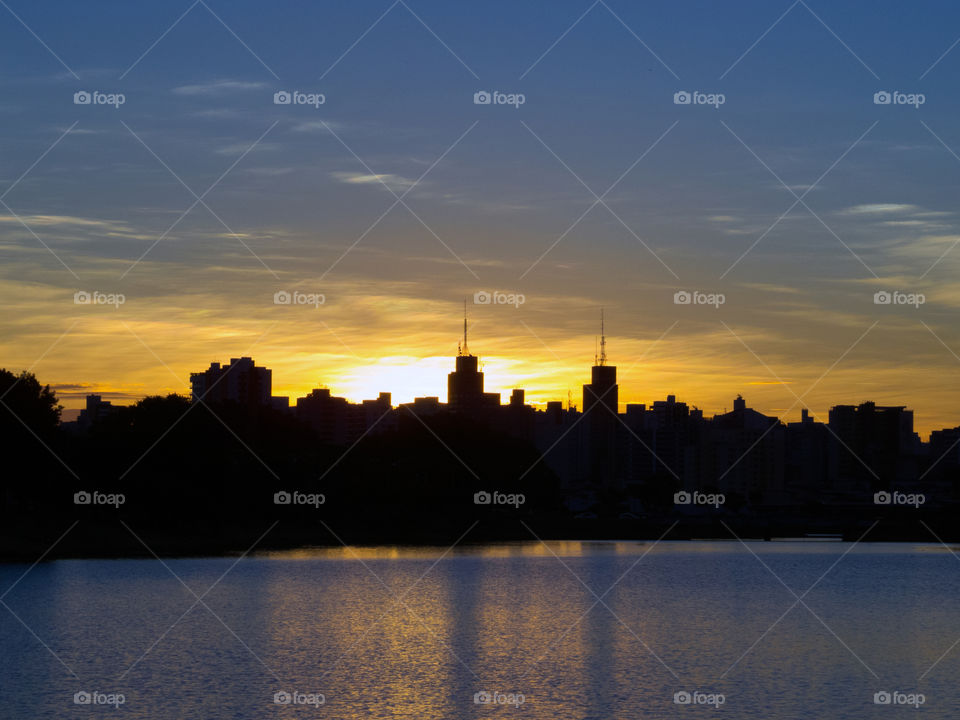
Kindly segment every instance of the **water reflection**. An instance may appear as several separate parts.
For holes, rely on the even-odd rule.
[[[130,718],[302,717],[317,707],[273,704],[277,692],[325,697],[321,713],[336,718],[479,718],[507,711],[534,718],[676,717],[676,691],[723,692],[726,711],[740,718],[867,717],[876,712],[872,695],[882,689],[925,692],[927,717],[950,718],[957,694],[950,681],[960,661],[949,649],[960,636],[960,618],[951,610],[960,586],[960,565],[947,549],[935,546],[861,545],[840,560],[849,545],[838,543],[704,543],[562,542],[501,544],[444,548],[374,547],[308,549],[244,558],[165,560],[183,584],[158,561],[65,561],[37,566],[3,599],[24,623],[0,606],[0,718],[54,718],[76,710],[72,695],[82,689],[126,693],[122,712]],[[519,708],[493,708],[473,702],[481,690],[525,700]],[[2,566],[0,584],[4,591],[27,570],[27,566]]]

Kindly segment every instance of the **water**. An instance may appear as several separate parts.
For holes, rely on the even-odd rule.
[[[384,548],[273,553],[241,559],[113,560],[60,561],[36,566],[8,592],[29,565],[0,566],[0,647],[0,719],[123,716],[129,718],[486,718],[670,718],[721,713],[737,718],[913,718],[914,707],[874,705],[876,692],[922,693],[924,718],[957,718],[960,659],[960,560],[940,546],[805,543],[667,542],[631,543],[492,544],[452,550]],[[75,692],[97,692],[99,701],[125,699],[118,712],[109,704],[75,705]],[[696,691],[721,706],[675,704],[675,693]],[[473,702],[481,690],[520,704],[494,707]],[[295,693],[301,704],[276,705],[277,692]]]

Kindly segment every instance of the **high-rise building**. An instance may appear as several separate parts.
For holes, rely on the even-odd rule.
[[[270,369],[256,366],[252,358],[248,357],[230,358],[229,365],[224,366],[214,361],[206,371],[190,374],[193,401],[202,400],[207,403],[229,401],[249,405],[271,405],[272,381],[272,373]]]
[[[582,436],[586,463],[584,479],[589,483],[607,486],[616,485],[621,483],[620,470],[621,464],[617,460],[618,437],[620,433],[618,410],[618,387],[616,381],[616,367],[607,364],[603,313],[601,310],[601,328],[600,351],[591,370],[591,383],[583,386],[583,404],[584,426]]]
[[[840,482],[851,490],[895,488],[898,482],[911,474],[908,460],[915,450],[915,436],[913,430],[913,412],[902,406],[878,406],[872,402],[865,402],[858,406],[840,405],[830,408],[828,424],[838,442],[833,461],[834,472]]]
[[[608,365],[605,349],[605,340],[603,315],[601,310],[601,328],[600,351],[591,370],[591,383],[583,386],[583,412],[587,414],[595,403],[603,403],[612,413],[616,414],[618,410],[618,389],[616,373],[616,366]]]
[[[470,353],[467,343],[467,319],[465,306],[463,339],[458,349],[458,354],[455,360],[455,371],[448,374],[448,393],[447,402],[451,409],[460,410],[472,410],[484,407],[498,406],[500,402],[500,393],[484,393],[484,374],[479,369],[479,358]]]

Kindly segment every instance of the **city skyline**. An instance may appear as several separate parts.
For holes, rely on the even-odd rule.
[[[943,414],[944,424],[938,424],[929,413],[899,392],[847,391],[838,399],[824,399],[825,405],[816,407],[788,392],[783,396],[791,401],[782,407],[769,407],[755,400],[769,395],[764,388],[783,386],[780,380],[756,378],[717,392],[710,403],[675,390],[670,386],[639,391],[634,379],[644,371],[644,362],[621,362],[620,395],[617,401],[618,412],[623,412],[628,404],[648,404],[668,396],[676,396],[708,416],[728,412],[736,396],[749,396],[752,406],[765,413],[779,417],[784,422],[798,420],[805,409],[816,419],[825,418],[832,407],[839,405],[859,405],[865,402],[876,402],[880,405],[902,405],[911,407],[916,414],[918,434],[925,438],[933,431],[960,425],[960,415]],[[448,402],[445,376],[450,370],[450,362],[459,352],[459,340],[456,351],[448,355],[433,355],[413,360],[418,371],[412,383],[409,375],[378,374],[383,366],[375,362],[358,368],[358,374],[341,376],[339,382],[329,379],[320,371],[313,373],[311,380],[292,383],[279,372],[275,376],[274,394],[294,399],[306,396],[317,387],[330,389],[333,394],[354,403],[377,397],[380,392],[389,392],[397,405],[411,402],[417,397],[437,397],[442,402]],[[595,350],[592,361],[586,357],[568,372],[573,382],[565,388],[544,388],[511,381],[497,364],[505,358],[476,352],[480,368],[487,378],[486,391],[499,394],[502,404],[507,404],[511,390],[519,388],[525,391],[527,404],[542,410],[550,402],[561,402],[566,408],[572,399],[573,408],[582,410],[581,387],[587,381],[589,364],[597,358]],[[110,383],[49,383],[64,407],[64,421],[74,420],[82,408],[87,395],[95,394],[112,401],[128,404],[150,396],[172,393],[190,395],[189,378],[180,385],[169,385],[139,393],[109,391]],[[281,359],[277,364],[259,354],[253,354],[272,370],[285,364]],[[389,384],[391,376],[409,381],[397,388]],[[223,353],[209,361],[216,364],[229,354]],[[187,379],[198,366],[194,362],[186,374]],[[483,341],[474,339],[474,347],[481,346]],[[596,348],[601,337],[598,333],[594,338]],[[606,341],[616,346],[615,337]],[[167,366],[168,375],[174,370]]]
[[[602,309],[590,379],[584,374],[576,388],[569,388],[563,396],[550,396],[549,391],[516,384],[498,390],[485,385],[486,365],[479,354],[474,354],[468,345],[469,323],[466,302],[464,302],[463,333],[458,341],[456,355],[446,356],[447,383],[442,383],[442,373],[430,388],[437,390],[409,396],[398,395],[392,387],[382,385],[362,398],[341,394],[336,387],[321,378],[304,391],[290,394],[285,391],[290,385],[274,385],[273,367],[256,364],[256,359],[249,356],[231,357],[228,363],[213,359],[207,369],[189,372],[186,392],[177,391],[173,393],[194,398],[204,398],[208,387],[219,388],[218,393],[227,393],[227,384],[219,385],[220,375],[231,377],[227,370],[237,370],[244,375],[253,371],[264,376],[257,379],[258,404],[271,405],[271,401],[284,401],[275,407],[297,410],[298,402],[322,392],[339,400],[356,405],[386,400],[388,408],[414,404],[414,400],[435,400],[444,405],[463,404],[463,393],[483,395],[483,404],[504,408],[514,403],[519,392],[520,403],[541,411],[551,405],[585,413],[593,397],[598,397],[616,414],[628,414],[631,406],[653,407],[656,402],[676,398],[706,418],[721,416],[746,403],[743,390],[732,390],[730,405],[715,410],[669,390],[643,400],[634,399],[634,393],[627,393],[624,400],[622,378],[618,378],[618,365],[608,355],[604,315]],[[788,425],[791,421],[824,423],[826,417],[839,408],[871,405],[909,408],[912,428],[917,409],[909,403],[878,403],[875,398],[862,398],[855,402],[833,402],[820,414],[802,401],[802,397],[796,397],[789,413],[771,413],[781,422]],[[75,385],[77,396],[82,395],[84,403],[74,408],[64,407],[63,422],[74,422],[85,405],[88,409],[91,396],[111,402],[143,399],[92,392]],[[928,442],[930,433],[960,427],[960,419],[955,423],[932,428],[925,432],[916,431],[921,441]],[[455,390],[454,377],[475,376],[479,385],[474,389],[472,380],[459,390]],[[587,391],[594,386],[613,389],[611,393]],[[548,397],[542,402],[531,402],[530,397]],[[767,414],[765,409],[751,404],[751,409]],[[226,395],[216,395],[220,400],[227,399]],[[451,372],[450,359],[455,362]],[[237,395],[236,387],[230,393]],[[154,396],[165,393],[150,393]]]

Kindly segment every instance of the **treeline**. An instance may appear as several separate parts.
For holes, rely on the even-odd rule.
[[[311,427],[291,414],[261,406],[195,403],[182,396],[149,397],[98,419],[84,432],[67,432],[58,425],[61,409],[53,392],[28,373],[17,375],[0,370],[1,430],[4,439],[0,554],[27,554],[77,520],[81,521],[64,539],[60,553],[136,555],[147,551],[134,535],[158,552],[206,553],[243,549],[277,521],[264,542],[265,547],[346,542],[451,542],[477,519],[483,519],[483,538],[517,536],[518,518],[559,511],[558,485],[533,448],[465,418],[402,417],[389,433],[370,432],[351,447],[325,445]],[[475,494],[493,491],[523,497],[523,505],[476,505]]]

